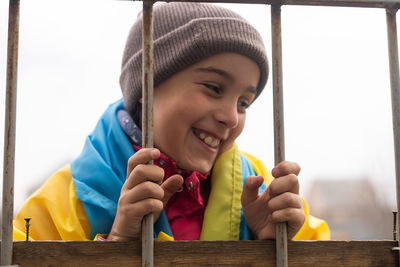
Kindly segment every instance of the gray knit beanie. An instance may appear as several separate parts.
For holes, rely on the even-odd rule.
[[[268,75],[268,64],[265,49],[260,35],[247,21],[237,14],[225,8],[212,4],[182,2],[158,3],[153,6],[154,52],[154,88],[158,85],[179,71],[208,57],[223,52],[235,52],[247,56],[258,64],[261,74],[256,97],[260,94],[266,83]],[[131,115],[136,114],[137,104],[142,95],[142,16],[141,13],[130,31],[123,56],[120,84],[124,100],[124,107]]]

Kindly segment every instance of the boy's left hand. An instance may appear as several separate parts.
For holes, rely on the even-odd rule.
[[[275,178],[268,187],[262,194],[258,194],[258,190],[263,182],[263,176],[253,176],[246,178],[241,199],[244,214],[247,223],[250,229],[257,239],[271,239],[275,238],[275,225],[279,222],[288,222],[288,227],[287,231],[289,239],[293,238],[302,226],[305,220],[305,215],[303,209],[303,204],[299,192],[299,184],[297,175],[300,173],[300,166],[295,162],[282,161],[272,170],[272,174]]]

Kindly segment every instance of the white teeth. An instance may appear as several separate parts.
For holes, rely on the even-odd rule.
[[[213,147],[217,147],[219,144],[220,143],[219,140],[215,139],[214,140],[211,146]]]
[[[209,136],[205,133],[204,132],[200,132],[198,135],[198,136],[202,141],[203,139],[203,142],[210,146],[215,148],[216,147],[220,144],[220,140],[217,139],[211,136]]]
[[[213,141],[213,138],[209,136],[207,136],[204,140],[205,143],[209,145],[212,145]]]

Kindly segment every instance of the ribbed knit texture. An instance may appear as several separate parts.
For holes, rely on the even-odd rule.
[[[153,6],[154,52],[154,83],[155,87],[179,71],[208,57],[222,52],[235,52],[246,56],[256,62],[260,69],[260,79],[257,90],[257,96],[261,93],[266,83],[268,75],[268,62],[261,36],[247,21],[237,14],[230,10],[213,4],[195,3],[158,3]],[[131,29],[126,45],[123,57],[120,83],[124,100],[124,107],[130,114],[134,114],[137,103],[142,94],[142,18],[141,13]]]

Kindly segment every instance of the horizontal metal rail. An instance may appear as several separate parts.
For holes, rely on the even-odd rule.
[[[270,5],[274,4],[283,5],[295,5],[318,6],[345,7],[354,7],[377,8],[388,8],[390,9],[395,8],[400,8],[400,0],[345,0],[283,0],[279,1],[269,0],[203,0],[200,2],[216,3],[231,3],[254,4],[265,4]],[[176,0],[170,2],[199,2],[198,0]],[[141,0],[144,1],[149,1],[154,2],[153,0]],[[131,0],[119,0],[122,1],[133,1]]]

